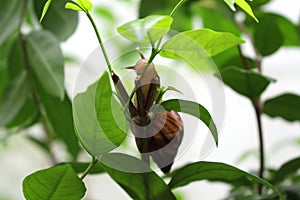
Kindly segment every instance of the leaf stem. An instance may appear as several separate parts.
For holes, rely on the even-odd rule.
[[[98,162],[98,160],[94,157],[92,157],[92,160],[89,165],[83,173],[80,178],[82,180],[85,178],[90,171]]]
[[[180,0],[177,4],[173,9],[169,15],[170,17],[174,17],[173,16],[176,12],[182,5],[185,1],[186,0]]]
[[[111,74],[113,73],[112,69],[108,56],[106,52],[106,50],[103,44],[103,42],[101,38],[100,34],[94,21],[92,17],[88,11],[85,12],[91,23],[93,27],[97,37],[99,43],[104,57],[110,73]]]

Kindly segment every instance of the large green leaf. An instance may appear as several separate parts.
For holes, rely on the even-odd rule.
[[[22,1],[20,0],[12,0],[10,1],[1,1],[0,12],[0,28],[1,26],[0,33],[0,44],[1,48],[4,41],[6,41],[7,38],[10,37],[14,30],[15,31],[16,30],[19,23],[20,17],[20,9],[22,5]]]
[[[244,41],[238,38],[230,33],[222,32],[218,32],[204,28],[206,29],[193,30],[182,32],[174,36],[165,42],[162,47],[160,53],[161,56],[174,59],[183,59],[188,61],[192,63],[199,60],[203,58],[207,58],[208,56],[212,56],[222,52],[234,46],[244,42]]]
[[[95,103],[96,89],[98,85],[98,82],[96,82],[89,86],[85,92],[76,95],[73,101],[73,110],[74,122],[76,129],[77,135],[80,140],[82,144],[85,148],[92,156],[97,157],[110,151],[117,147],[113,142],[120,143],[126,135],[118,130],[114,129],[114,134],[116,130],[120,135],[111,134],[111,136],[103,132],[108,129],[110,125],[115,125],[115,121],[108,121],[104,129],[100,127],[98,121],[95,107]],[[111,118],[112,111],[108,109],[106,113],[102,113],[103,117],[108,116],[110,120]],[[105,98],[109,98],[109,103],[106,107],[111,107],[111,103],[112,98],[111,97],[103,97]],[[107,87],[110,87],[107,82],[103,89],[107,90]],[[116,138],[110,137],[114,135]],[[113,101],[117,103],[114,98]],[[123,113],[119,116],[122,117]],[[106,77],[102,77],[102,79]]]
[[[54,134],[56,136],[63,141],[67,148],[69,153],[72,155],[73,160],[76,160],[78,154],[80,150],[79,144],[74,129],[72,111],[72,105],[70,100],[66,94],[65,99],[61,100],[48,94],[43,88],[37,86],[38,96],[41,102],[41,112],[45,119],[47,124],[51,130]]]
[[[296,158],[294,159],[289,161],[283,164],[275,173],[270,183],[277,184],[281,182],[286,179],[289,175],[295,173],[299,170],[300,166],[300,158]]]
[[[126,137],[127,123],[123,110],[122,106],[115,97],[112,92],[112,89],[110,83],[110,78],[108,72],[105,72],[99,80],[97,86],[95,96],[95,108],[99,126],[106,136],[114,145],[119,146],[123,142]]]
[[[15,80],[11,82],[5,92],[3,101],[1,102],[0,111],[0,126],[2,126],[6,125],[14,119],[25,103],[27,99],[30,90],[29,89],[29,85],[27,79],[27,74],[25,73],[21,73]]]
[[[295,25],[288,19],[283,16],[273,13],[267,13],[263,15],[263,18],[270,18],[270,20],[274,21],[278,27],[282,34],[284,42],[283,43],[284,46],[298,46],[300,43],[300,38],[297,31],[297,26]]]
[[[299,111],[300,105],[300,96],[293,94],[288,93],[273,98],[271,99],[266,100],[263,107],[263,112],[271,117],[281,117],[286,120],[291,121],[300,121],[300,109]]]
[[[174,195],[164,181],[155,172],[151,171],[149,167],[142,161],[134,157],[125,154],[115,153],[110,153],[101,157],[100,161],[102,167],[110,176],[114,180],[134,199],[139,199],[156,200],[160,199],[169,200],[174,200],[176,199]],[[117,170],[119,169],[123,169],[125,171]],[[114,168],[115,165],[118,168]],[[146,172],[142,171],[146,170]]]
[[[235,185],[244,186],[252,186],[256,184],[261,184],[271,189],[281,197],[281,195],[275,187],[265,180],[232,166],[222,163],[210,162],[206,162],[202,161],[200,162],[196,162],[185,166],[175,171],[171,175],[171,180],[169,185],[172,189],[183,186],[195,181],[207,180],[210,181],[218,181]]]
[[[26,177],[23,182],[23,193],[26,199],[30,200],[39,199],[48,200],[52,199],[69,200],[76,200],[81,199],[84,195],[86,191],[85,185],[79,178],[70,165],[59,165],[61,166],[56,166],[46,169],[38,171]]]
[[[270,55],[277,51],[283,44],[284,43],[284,39],[282,33],[271,15],[265,15],[261,20],[255,27],[254,32],[254,41],[257,48],[261,55],[266,56]]]
[[[177,112],[181,112],[192,115],[193,116],[198,118],[208,127],[211,132],[217,146],[218,144],[218,134],[216,126],[210,114],[205,107],[204,107],[200,104],[195,102],[184,100],[175,99],[171,99],[166,101],[165,101],[160,104],[164,109],[169,111],[173,110]]]
[[[253,100],[261,95],[261,94],[267,87],[271,81],[271,80],[258,73],[256,73],[252,71],[248,71],[238,68],[234,67],[230,67],[225,69],[221,71],[221,75],[224,83],[231,87],[234,90],[240,94],[245,96]]]
[[[78,13],[72,10],[66,10],[64,7],[65,3],[69,0],[52,0],[52,2],[47,11],[42,21],[41,22],[42,27],[47,30],[51,31],[56,37],[58,40],[63,41],[73,34],[76,29],[78,22]],[[47,6],[46,2],[50,2],[46,0],[34,0],[34,10],[37,17],[38,18],[40,18],[43,12],[44,5]]]
[[[142,19],[135,20],[127,23],[117,28],[118,32],[124,37],[129,40],[133,40],[131,41],[146,43],[146,44],[153,43],[163,37],[169,30],[173,20],[172,17],[168,16],[160,15],[152,15],[146,17]]]
[[[44,31],[36,31],[29,34],[26,38],[26,46],[28,57],[29,62],[31,67],[38,79],[40,85],[42,85],[45,91],[53,96],[58,97],[63,100],[64,96],[64,69],[63,56],[58,42],[53,35],[48,32]]]

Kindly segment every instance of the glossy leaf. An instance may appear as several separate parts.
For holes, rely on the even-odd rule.
[[[269,16],[264,16],[261,20],[255,27],[254,32],[254,41],[257,48],[261,55],[266,56],[270,55],[277,51],[283,44],[284,40],[283,36],[279,28],[273,18]]]
[[[287,178],[290,175],[297,172],[299,170],[300,166],[300,158],[296,158],[294,159],[289,161],[283,164],[275,173],[270,183],[277,184],[281,182]]]
[[[246,71],[238,68],[230,67],[232,68],[227,68],[221,71],[221,75],[224,83],[240,94],[245,96],[253,100],[261,95],[261,94],[267,87],[271,81],[271,80],[258,73],[256,73],[252,71]]]
[[[210,130],[215,141],[216,145],[218,145],[218,134],[216,126],[210,114],[205,107],[202,106],[202,105],[195,102],[184,100],[175,99],[171,99],[166,101],[165,101],[160,104],[164,109],[169,111],[174,110],[172,111],[180,112],[192,115],[193,116],[200,119],[209,129]]]
[[[208,29],[203,29],[187,31],[180,33],[174,36],[164,43],[161,49],[160,54],[161,56],[174,59],[184,59],[191,62],[212,56],[220,53],[234,46],[244,42],[244,41],[238,38],[230,33],[218,32]]]
[[[74,129],[72,111],[72,105],[70,100],[68,96],[65,96],[64,100],[61,100],[46,93],[41,87],[37,87],[38,92],[38,96],[41,102],[41,112],[43,116],[46,120],[47,125],[57,138],[58,137],[65,144],[69,152],[72,156],[73,160],[76,160],[78,154],[80,150],[79,144]]]
[[[53,96],[58,97],[63,100],[64,96],[64,69],[63,56],[59,44],[53,35],[48,32],[44,31],[37,31],[29,34],[26,38],[26,46],[28,57],[29,63],[37,78],[39,82],[43,87],[45,91]]]
[[[300,109],[300,96],[294,94],[286,93],[288,94],[283,94],[274,98],[266,100],[263,107],[263,112],[269,116],[272,117],[280,117],[288,121],[300,121],[300,112],[299,107]]]
[[[142,199],[155,200],[159,199],[170,200],[174,200],[176,199],[174,195],[166,184],[156,173],[152,171],[146,172],[139,172],[142,170],[150,170],[148,166],[142,161],[134,157],[125,154],[115,153],[110,153],[101,157],[100,161],[103,168],[110,176],[116,182],[134,199]],[[124,169],[124,171],[119,170],[110,166],[117,166],[120,168]],[[136,172],[133,171],[136,170]]]
[[[74,122],[76,130],[77,135],[81,143],[84,147],[92,156],[97,157],[110,151],[116,148],[116,145],[114,145],[99,126],[95,108],[95,95],[98,82],[96,82],[89,86],[85,92],[76,95],[73,101],[73,110]]]
[[[0,45],[2,49],[2,44],[10,37],[12,33],[16,30],[19,23],[20,16],[19,15],[22,4],[21,0],[12,0],[10,1],[3,1],[1,2],[0,11],[0,28],[1,26],[0,33]]]
[[[122,105],[119,102],[113,95],[112,90],[110,83],[110,78],[108,72],[105,72],[99,80],[97,86],[95,96],[95,108],[99,126],[108,139],[115,145],[118,146],[123,142],[126,137],[127,123],[126,118],[125,118]]]
[[[48,200],[52,199],[69,200],[76,200],[80,199],[85,195],[86,189],[83,182],[79,178],[70,165],[59,165],[61,166],[56,166],[46,169],[35,172],[26,177],[23,182],[23,193],[26,199],[43,199]]]
[[[173,20],[172,17],[168,16],[160,15],[151,15],[141,19],[135,20],[127,23],[117,28],[118,32],[124,37],[129,40],[135,41],[136,42],[140,42],[148,44],[152,44],[161,38],[169,31],[171,25]]]
[[[29,86],[27,80],[27,75],[26,73],[22,73],[13,81],[10,84],[6,90],[3,101],[1,102],[0,111],[0,126],[2,126],[6,125],[14,119],[25,103],[29,94]]]
[[[217,181],[230,184],[242,186],[252,186],[256,184],[261,184],[271,189],[280,196],[282,196],[275,187],[265,180],[232,166],[222,163],[210,162],[206,162],[202,161],[200,162],[196,162],[185,166],[177,170],[171,174],[172,177],[169,185],[172,189],[184,186],[195,181],[207,180],[210,181]]]
[[[53,0],[48,0],[45,4],[45,0],[34,0],[34,10],[37,17],[40,18],[42,27],[47,30],[51,32],[59,41],[64,41],[72,35],[76,29],[78,22],[78,13],[74,11],[70,10],[66,10],[64,7],[65,3],[69,0],[55,0],[55,1],[51,3],[51,1]],[[45,10],[50,2],[51,4],[49,8],[45,14],[44,17],[43,16]]]

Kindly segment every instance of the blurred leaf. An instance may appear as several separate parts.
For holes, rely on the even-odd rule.
[[[52,153],[50,148],[48,144],[45,142],[32,136],[28,135],[26,138],[30,141],[36,145],[41,149],[43,150],[50,155]]]
[[[116,147],[105,134],[99,126],[96,113],[95,106],[95,95],[98,82],[95,82],[87,88],[85,92],[77,94],[73,101],[73,111],[74,123],[76,130],[77,135],[81,143],[89,154],[95,157],[99,157],[101,155],[111,151],[116,148]]]
[[[84,183],[79,178],[70,165],[59,165],[61,166],[56,166],[46,169],[35,172],[26,177],[23,182],[23,193],[26,199],[55,199],[76,200],[80,199],[85,195],[86,189]]]
[[[218,54],[236,45],[245,42],[230,33],[216,32],[212,30],[208,29],[200,29],[198,30],[194,30],[182,32],[174,36],[165,42],[162,47],[160,53],[161,56],[174,59],[184,59],[190,62]]]
[[[202,6],[197,1],[192,7],[193,12],[197,15],[201,16],[202,24],[203,22],[203,27],[211,29],[215,31],[228,32],[233,34],[238,37],[241,33],[240,29],[237,26],[234,22],[234,20],[226,17],[223,12],[222,8],[218,9],[214,7],[214,8]]]
[[[283,181],[290,175],[297,172],[299,170],[300,166],[300,158],[295,158],[285,163],[276,171],[274,176],[273,177],[270,183],[277,184]]]
[[[84,10],[75,3],[73,1],[69,1],[71,2],[68,2],[65,4],[65,8],[68,9],[76,11],[82,11],[86,12]]]
[[[234,67],[230,67],[225,69],[221,71],[221,75],[224,83],[226,84],[238,93],[247,97],[251,100],[255,100],[255,98],[259,97],[261,94],[267,87],[271,81],[269,79],[258,73],[251,71],[242,70],[242,69]]]
[[[115,16],[114,15],[110,9],[109,8],[105,8],[97,6],[96,8],[95,6],[94,12],[100,17],[106,19],[111,22],[115,22],[116,20]]]
[[[300,109],[299,111],[300,105],[300,96],[294,94],[286,93],[288,94],[283,94],[279,96],[266,100],[263,107],[263,113],[264,113],[271,117],[281,117],[286,120],[291,121],[300,121]]]
[[[251,5],[253,8],[262,6],[270,2],[272,0],[254,0],[256,1],[252,1],[251,4]]]
[[[1,1],[0,12],[0,28],[1,26],[0,33],[0,45],[2,49],[2,44],[10,37],[12,33],[16,30],[19,23],[20,17],[20,11],[22,4],[21,0],[12,0],[8,1]]]
[[[148,44],[152,44],[158,40],[166,34],[169,30],[173,20],[172,17],[168,16],[158,15],[151,15],[153,16],[148,16],[142,19],[135,20],[127,23],[117,28],[118,32],[124,37],[129,40],[135,41],[136,42],[140,42]]]
[[[224,0],[225,3],[229,6],[231,10],[235,11],[236,10],[234,6],[235,2],[235,0]]]
[[[159,199],[170,200],[174,200],[176,199],[174,195],[164,181],[154,172],[142,161],[134,157],[125,154],[115,153],[110,153],[102,156],[100,160],[102,168],[111,176],[111,178],[116,181],[133,199],[142,199],[155,200]],[[111,166],[117,166],[124,170],[121,171]]]
[[[160,104],[165,110],[170,111],[172,110],[178,112],[189,114],[199,119],[208,127],[211,132],[217,146],[218,146],[218,134],[217,129],[214,122],[206,108],[199,104],[195,102],[184,100],[175,99],[171,99],[163,102]]]
[[[66,164],[70,165],[77,174],[79,173],[83,173],[88,167],[91,164],[87,162],[68,162],[66,163],[59,163],[58,166],[60,165],[64,165]],[[100,163],[97,163],[89,172],[89,174],[96,174],[103,173],[105,172]]]
[[[249,150],[248,150],[241,154],[236,161],[237,164],[240,164],[241,163],[250,157],[254,157],[257,161],[259,157],[259,153],[257,149],[251,149]]]
[[[154,4],[152,0],[142,0],[140,1],[139,14],[139,18],[143,18],[149,15],[169,15],[174,7],[178,2],[178,1],[171,0],[157,1]],[[190,9],[191,5],[190,4],[194,1],[186,1],[181,7],[179,11],[173,16],[172,16],[174,20],[173,21],[171,28],[173,30],[182,31],[192,29],[192,14],[190,13]]]
[[[50,5],[52,2],[52,0],[47,0],[47,1],[44,6],[42,12],[42,16],[41,14],[39,22],[41,23],[44,17],[48,10]]]
[[[111,142],[117,147],[124,141],[127,135],[126,133],[127,121],[124,114],[122,106],[118,101],[113,95],[112,90],[110,83],[110,78],[108,72],[105,72],[98,81],[95,96],[95,108],[98,121],[99,127],[103,132],[109,140]]]
[[[225,183],[236,185],[245,186],[251,186],[257,184],[261,184],[271,189],[280,196],[282,196],[275,187],[265,180],[237,168],[223,163],[208,162],[200,161],[202,162],[197,162],[189,164],[177,170],[171,174],[172,177],[169,185],[172,189],[183,186],[195,181],[205,180],[212,181],[219,181]]]
[[[63,99],[64,97],[64,69],[63,56],[59,44],[53,35],[48,32],[44,31],[36,31],[29,34],[26,38],[26,46],[28,57],[29,63],[37,78],[38,78],[39,84],[41,84],[46,92],[51,95]]]
[[[72,155],[73,160],[76,160],[78,154],[80,149],[76,135],[74,130],[72,112],[72,105],[70,99],[66,94],[64,100],[60,100],[59,98],[51,96],[42,88],[37,85],[38,95],[39,99],[40,97],[41,105],[41,114],[45,117],[47,125],[48,125],[57,137],[63,141],[67,148],[69,153]]]
[[[228,59],[222,63],[223,64],[219,67],[222,71],[222,69],[225,69],[229,67],[235,67],[244,69],[246,67],[242,65],[244,64],[243,63],[241,57],[238,55],[232,57],[228,57]],[[254,60],[248,57],[245,57],[247,63],[250,69],[252,69],[256,68],[256,65]]]
[[[289,185],[280,187],[281,191],[285,194],[287,200],[296,200],[300,199],[300,185],[296,184],[298,185],[294,184],[296,185]]]
[[[212,57],[213,60],[217,67],[220,69],[224,68],[226,63],[228,63],[228,61],[234,57],[240,58],[240,56],[238,52],[238,48],[231,48],[223,52]]]
[[[10,80],[14,80],[16,77],[20,76],[20,74],[24,73],[25,69],[25,63],[23,59],[23,55],[20,40],[18,39],[14,41],[14,42],[11,46],[11,48],[7,56],[8,60],[7,61],[7,70],[9,74]]]
[[[256,46],[258,50],[261,54],[263,56],[267,56],[272,54],[278,50],[283,44],[284,43],[284,39],[282,33],[273,18],[273,17],[266,15],[261,20],[255,27],[254,32],[254,41]]]
[[[77,3],[83,8],[88,11],[90,11],[91,10],[93,5],[92,4],[90,0],[76,0]]]
[[[26,101],[22,107],[16,115],[15,118],[10,121],[6,126],[8,128],[19,127],[21,128],[26,127],[32,125],[37,118],[39,114],[39,110],[36,104],[33,99],[29,97]]]
[[[27,80],[27,75],[26,73],[22,73],[13,81],[11,81],[8,87],[5,92],[3,101],[1,102],[0,111],[0,126],[2,126],[6,125],[14,119],[25,103],[29,93],[29,86]]]
[[[282,34],[284,42],[283,45],[286,46],[296,46],[300,45],[300,39],[298,34],[296,25],[295,25],[288,19],[280,15],[273,13],[266,13],[263,17],[269,18],[276,22],[277,25]]]
[[[49,9],[41,22],[42,27],[47,30],[48,30],[60,41],[64,41],[70,37],[75,31],[78,23],[78,13],[72,10],[67,10],[64,8],[65,4],[68,0],[53,0]],[[34,0],[34,8],[35,14],[39,19],[42,13],[44,12],[43,7],[45,8],[48,2],[48,0],[46,4],[46,0]]]

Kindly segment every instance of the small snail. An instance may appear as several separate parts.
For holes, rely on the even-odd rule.
[[[138,149],[142,155],[142,159],[149,164],[149,156],[151,156],[156,164],[157,164],[164,173],[168,173],[170,170],[173,163],[179,147],[182,141],[184,129],[183,128],[183,123],[179,114],[173,111],[169,111],[159,112],[153,115],[150,111],[151,106],[155,105],[155,98],[157,94],[157,90],[160,86],[160,79],[156,71],[153,63],[148,64],[146,59],[139,49],[137,49],[141,57],[141,59],[137,62],[135,66],[126,67],[126,69],[134,69],[137,75],[135,80],[136,92],[134,99],[134,106],[137,111],[137,115],[130,124],[131,129],[136,138],[136,142]]]

